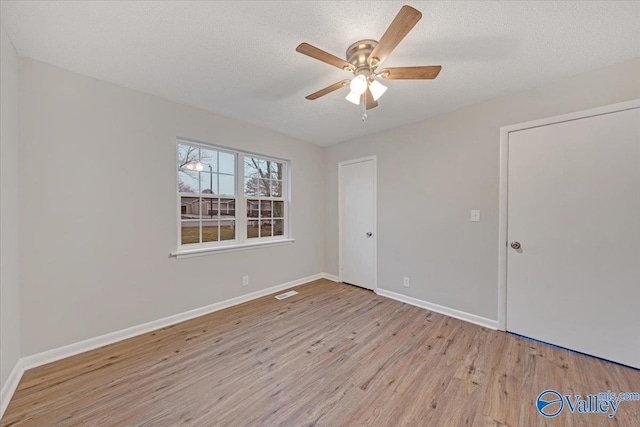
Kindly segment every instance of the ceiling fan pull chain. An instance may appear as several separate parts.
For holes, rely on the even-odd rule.
[[[362,121],[365,122],[367,118],[366,107],[366,96],[367,92],[365,91],[362,96],[363,99],[362,106],[363,113],[362,117]]]

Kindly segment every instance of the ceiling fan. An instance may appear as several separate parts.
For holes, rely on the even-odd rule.
[[[347,100],[357,105],[363,104],[363,121],[366,120],[366,111],[378,106],[378,100],[388,88],[376,80],[380,78],[396,80],[411,79],[435,79],[441,70],[441,66],[421,66],[377,69],[422,17],[421,12],[405,4],[401,9],[379,41],[368,39],[358,41],[349,46],[346,52],[346,60],[342,59],[313,46],[307,43],[302,43],[297,47],[296,51],[354,74],[355,78],[343,80],[307,96],[307,100],[315,100],[348,85],[350,86],[350,93],[346,96]]]

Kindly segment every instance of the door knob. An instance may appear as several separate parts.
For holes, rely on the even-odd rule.
[[[521,248],[521,244],[519,242],[515,241],[510,244],[510,245],[512,248],[516,250]]]
[[[372,237],[373,233],[371,232],[367,232],[366,235],[367,238]]]

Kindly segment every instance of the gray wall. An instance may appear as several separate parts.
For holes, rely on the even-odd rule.
[[[56,68],[33,60],[20,59],[20,145],[19,168],[20,211],[21,351],[25,356],[153,320],[324,271],[338,275],[337,244],[337,162],[376,153],[378,157],[378,209],[379,287],[495,320],[497,316],[497,234],[499,127],[640,97],[640,59],[579,75],[536,89],[484,102],[449,114],[327,148],[323,148],[247,124]],[[293,229],[295,244],[179,260],[168,257],[177,242],[174,170],[174,146],[177,135],[293,160]],[[483,211],[481,223],[468,222],[471,208]],[[243,274],[251,277],[249,288],[240,287]],[[412,278],[409,290],[401,285],[403,275]],[[11,227],[16,228],[17,216],[14,211]],[[10,312],[18,315],[16,302]],[[3,198],[5,158],[3,150]],[[3,270],[3,317],[5,303]],[[10,287],[17,296],[17,286]]]
[[[338,275],[338,224],[337,165],[340,161],[376,154],[378,162],[378,287],[491,319],[497,319],[497,285],[499,167],[499,128],[504,126],[624,101],[640,97],[640,58],[596,70],[523,92],[494,99],[447,114],[371,136],[357,139],[329,147],[326,154],[327,203],[326,207],[325,272]],[[481,209],[481,223],[470,223],[470,209]],[[402,287],[403,276],[411,278],[411,288]],[[368,120],[375,120],[375,110]]]
[[[0,323],[0,388],[4,387],[9,375],[20,357],[20,323],[19,253],[19,200],[18,177],[18,60],[16,52],[9,38],[2,27],[0,27],[0,174]]]
[[[20,190],[22,195],[21,214],[22,355],[26,356],[196,308],[321,272],[323,267],[323,148],[280,134],[74,73],[28,59],[20,59]],[[176,248],[175,139],[180,136],[292,160],[293,244],[177,260],[168,256]],[[250,276],[249,288],[241,288],[242,275]]]

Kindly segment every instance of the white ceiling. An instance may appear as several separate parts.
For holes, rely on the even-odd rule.
[[[304,140],[326,145],[410,123],[488,99],[631,58],[640,57],[640,2],[520,2],[443,2],[397,1],[339,2],[317,1],[293,2],[208,2],[164,1],[146,2],[88,1],[84,2],[2,1],[1,22],[21,55],[94,77],[267,127]],[[387,60],[384,66],[443,65],[442,73],[435,81],[388,81],[389,91],[381,98],[379,107],[370,111],[367,123],[360,122],[361,109],[345,100],[346,88],[312,102],[303,97],[351,75],[345,72],[295,52],[296,45],[304,41],[343,58],[347,46],[356,40],[380,37],[404,2],[423,12],[423,18]]]

